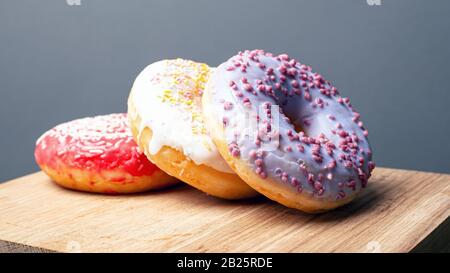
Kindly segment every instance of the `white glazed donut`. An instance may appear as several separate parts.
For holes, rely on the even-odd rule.
[[[134,83],[128,101],[128,110],[131,128],[136,141],[150,160],[167,173],[213,196],[229,199],[245,198],[254,196],[258,194],[235,174],[219,154],[204,125],[201,109],[201,98],[204,86],[210,74],[210,68],[205,64],[193,62],[188,60],[177,59],[159,61],[148,66],[139,74]]]

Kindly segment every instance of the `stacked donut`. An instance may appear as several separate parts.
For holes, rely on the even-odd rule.
[[[374,166],[366,128],[347,98],[340,95],[337,89],[309,67],[283,54],[276,56],[261,50],[241,52],[215,68],[201,63],[180,59],[159,61],[146,67],[135,80],[128,101],[128,122],[125,114],[113,115],[83,119],[60,125],[46,133],[38,140],[35,154],[37,162],[46,173],[62,186],[79,190],[109,193],[127,193],[159,188],[182,181],[212,196],[228,199],[239,199],[253,197],[259,193],[286,206],[308,212],[322,212],[349,203],[366,185]]]
[[[108,115],[80,119],[61,124],[46,132],[36,141],[35,158],[40,168],[52,178],[57,184],[70,189],[99,193],[114,194],[139,192],[152,189],[157,189],[174,184],[176,180],[163,172],[150,162],[138,148],[130,131],[126,114],[112,114]]]

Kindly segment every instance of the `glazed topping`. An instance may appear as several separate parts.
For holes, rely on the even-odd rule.
[[[76,168],[85,169],[93,171],[110,170],[122,170],[134,176],[150,175],[157,169],[138,148],[133,139],[131,132],[129,128],[126,114],[112,114],[108,115],[79,119],[61,124],[43,134],[37,141],[35,155],[38,164],[46,165],[56,169],[59,167],[58,160],[60,160],[67,166],[71,168]]]
[[[205,84],[209,77],[211,69],[205,64],[179,59],[165,60],[154,63],[145,68],[136,79],[134,83],[131,98],[132,102],[141,118],[140,131],[149,126],[153,133],[149,146],[149,152],[154,155],[164,146],[168,146],[180,151],[198,165],[203,164],[223,172],[232,172],[226,163],[220,156],[205,127],[201,110],[201,99]]]
[[[230,154],[234,157],[248,161],[256,174],[263,178],[270,177],[288,185],[294,190],[301,192],[305,191],[318,198],[340,199],[358,192],[360,188],[365,187],[371,172],[375,165],[371,160],[372,154],[367,138],[368,132],[360,119],[360,114],[354,110],[348,98],[341,96],[336,88],[319,74],[312,71],[310,67],[291,58],[286,54],[275,56],[260,50],[241,52],[218,67],[210,80],[213,87],[212,98],[217,107],[211,108],[206,107],[205,111],[223,121],[224,131]]]
[[[206,64],[177,59],[172,61],[166,60],[165,62],[167,70],[156,73],[156,75],[149,80],[154,84],[161,84],[161,81],[168,81],[163,84],[167,84],[167,88],[162,91],[164,93],[157,95],[161,102],[168,104],[174,107],[179,107],[184,112],[189,113],[191,120],[191,126],[192,134],[197,135],[206,135],[207,133],[201,112],[201,96],[202,96],[205,84],[209,78],[210,70]]]

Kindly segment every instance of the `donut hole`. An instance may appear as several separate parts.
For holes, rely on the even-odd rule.
[[[292,129],[293,130],[297,133],[303,132],[306,134],[303,122],[304,122],[304,118],[300,115],[299,110],[297,107],[293,107],[285,106],[286,107],[279,106],[280,108],[280,113],[281,117],[288,119],[288,122]]]
[[[292,124],[294,129],[296,133],[305,132],[300,122],[293,122]]]

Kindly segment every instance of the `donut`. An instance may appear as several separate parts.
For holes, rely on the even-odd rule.
[[[368,132],[361,121],[359,113],[355,111],[347,98],[341,96],[336,88],[308,66],[299,62],[285,54],[275,56],[262,50],[253,50],[239,53],[217,67],[210,77],[204,92],[202,100],[204,120],[212,138],[220,153],[230,166],[243,180],[260,193],[277,202],[289,207],[312,213],[326,211],[343,205],[351,201],[365,187],[375,165],[372,161],[372,151],[367,138]]]
[[[120,113],[79,119],[61,124],[44,133],[36,142],[35,159],[40,168],[55,182],[63,187],[81,191],[111,194],[119,194],[140,192],[153,189],[157,189],[177,183],[176,179],[166,174],[149,161],[134,141],[128,125],[128,120],[126,114]]]
[[[257,192],[250,187],[233,172],[218,152],[204,125],[201,109],[201,98],[205,83],[209,77],[211,69],[205,64],[183,59],[172,59],[159,61],[149,65],[138,75],[131,89],[128,101],[128,117],[130,121],[130,126],[137,143],[152,162],[165,172],[212,196],[228,199],[240,199],[256,196]]]

